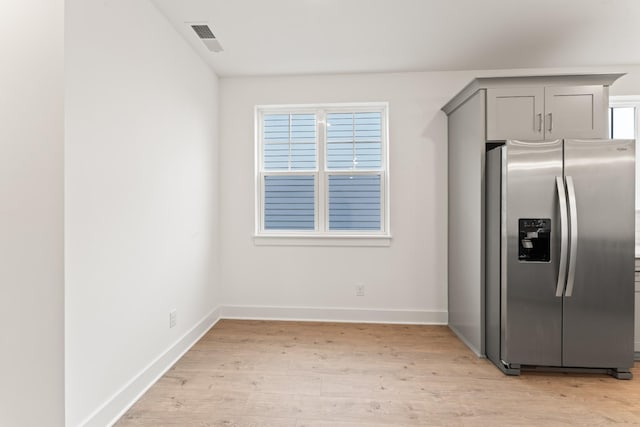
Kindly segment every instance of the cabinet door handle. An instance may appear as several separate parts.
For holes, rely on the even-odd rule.
[[[539,113],[537,114],[538,120],[538,132],[542,132],[543,119],[542,114],[543,113]]]
[[[548,113],[548,119],[549,123],[548,130],[550,133],[552,130],[552,124],[553,126],[552,119],[552,113]]]

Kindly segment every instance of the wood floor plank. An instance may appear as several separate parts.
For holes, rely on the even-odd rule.
[[[310,322],[287,322],[222,320],[188,352],[115,424],[119,427],[136,426],[178,426],[371,427],[448,425],[458,426],[611,425],[640,425],[640,379],[620,381],[605,375],[527,372],[518,377],[505,376],[487,360],[478,358],[445,326],[387,325]],[[640,366],[636,363],[633,373],[640,376]]]

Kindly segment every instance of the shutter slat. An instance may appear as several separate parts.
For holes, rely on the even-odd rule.
[[[360,113],[327,113],[327,168],[331,170],[346,170],[379,169],[382,165],[382,117],[380,112],[364,112]]]
[[[381,175],[330,175],[329,180],[329,230],[380,230],[381,226]]]
[[[315,176],[303,176],[264,176],[264,184],[265,192],[264,225],[266,230],[315,230]]]
[[[316,120],[315,114],[264,114],[263,119],[263,170],[312,170],[316,168],[316,153],[317,149]]]

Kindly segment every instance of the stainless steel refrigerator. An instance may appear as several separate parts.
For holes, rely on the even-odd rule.
[[[518,375],[521,369],[604,370],[618,378],[630,379],[633,364],[634,309],[635,152],[633,140],[568,140],[541,141],[510,141],[487,152],[486,165],[485,230],[485,344],[488,358],[507,374]]]

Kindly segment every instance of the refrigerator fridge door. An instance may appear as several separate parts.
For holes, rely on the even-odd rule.
[[[563,300],[563,356],[562,365],[567,367],[626,368],[633,366],[634,284],[634,247],[635,165],[634,142],[627,140],[565,140],[564,153],[570,228],[569,266],[565,296]]]
[[[563,148],[561,140],[540,142],[507,141],[505,149],[502,182],[502,221],[503,238],[501,254],[503,269],[501,276],[501,360],[512,365],[537,365],[560,366],[562,361],[562,296],[556,296],[559,275],[561,238],[560,213],[558,183],[562,186],[563,166]]]

